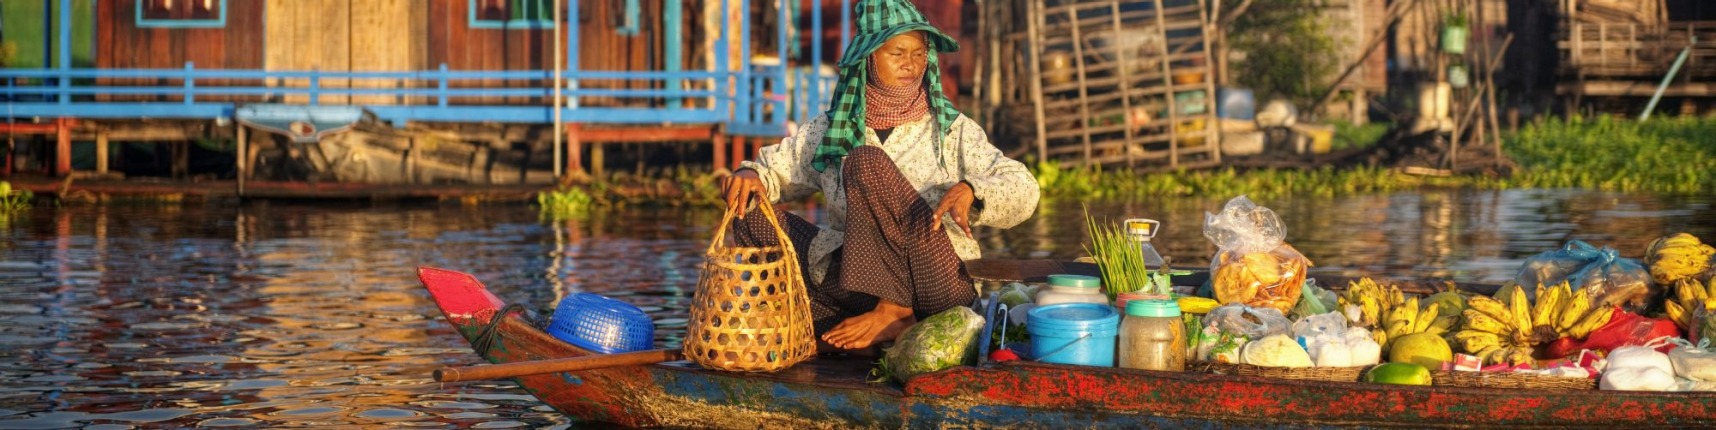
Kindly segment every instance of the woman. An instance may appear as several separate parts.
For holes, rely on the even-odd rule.
[[[846,48],[839,65],[842,77],[830,109],[778,144],[762,148],[723,184],[729,211],[741,211],[732,235],[745,247],[777,244],[773,228],[747,204],[755,196],[774,202],[803,198],[820,190],[826,202],[828,228],[821,228],[785,211],[776,210],[799,256],[812,304],[815,331],[823,344],[843,351],[864,350],[894,338],[919,319],[974,302],[977,287],[963,263],[981,256],[970,226],[1012,227],[1032,215],[1040,195],[1037,183],[1023,164],[1008,158],[990,142],[980,126],[954,109],[941,92],[936,53],[957,51],[957,44],[925,21],[922,14],[907,0],[865,0],[856,5],[859,33]]]

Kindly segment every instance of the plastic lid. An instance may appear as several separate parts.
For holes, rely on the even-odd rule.
[[[1126,313],[1129,316],[1146,317],[1179,317],[1182,313],[1176,301],[1168,300],[1129,300],[1126,306]]]
[[[1102,304],[1086,303],[1066,303],[1053,305],[1037,306],[1027,312],[1027,327],[1083,330],[1105,328],[1114,328],[1118,324],[1119,316],[1114,307]]]
[[[1096,277],[1079,275],[1063,274],[1048,275],[1048,281],[1051,286],[1061,287],[1095,288],[1100,287],[1101,283],[1100,279]]]

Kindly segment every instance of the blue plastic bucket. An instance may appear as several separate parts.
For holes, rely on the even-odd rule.
[[[1120,315],[1111,305],[1088,303],[1066,303],[1036,307],[1028,312],[1027,329],[1031,336],[1031,357],[1040,362],[1108,367],[1113,367]]]

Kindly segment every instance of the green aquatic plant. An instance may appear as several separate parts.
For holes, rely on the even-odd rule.
[[[558,221],[577,218],[587,214],[594,201],[589,194],[580,188],[572,187],[566,187],[555,190],[539,192],[536,198],[542,218],[547,220]]]
[[[1605,117],[1593,118],[1576,117],[1547,120],[1524,127],[1517,133],[1506,136],[1504,150],[1521,168],[1517,174],[1505,181],[1505,186],[1532,188],[1580,188],[1630,192],[1642,191],[1680,193],[1706,192],[1716,187],[1716,147],[1709,144],[1712,136],[1716,136],[1716,119],[1689,117],[1663,117],[1641,122]]]
[[[32,204],[33,194],[28,190],[20,189],[14,190],[9,182],[5,181],[0,181],[0,215],[10,215],[30,208]]]

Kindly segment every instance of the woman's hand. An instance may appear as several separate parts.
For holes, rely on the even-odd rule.
[[[728,212],[736,212],[738,219],[743,219],[747,204],[751,198],[761,195],[765,192],[762,182],[756,171],[751,169],[740,169],[728,177],[723,184],[723,192]]]
[[[970,227],[969,216],[972,205],[975,200],[974,191],[969,183],[961,182],[951,187],[943,197],[932,214],[932,230],[939,231],[942,227],[941,219],[944,214],[952,215],[955,224],[959,226],[968,237],[974,237]]]

